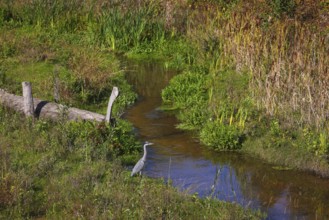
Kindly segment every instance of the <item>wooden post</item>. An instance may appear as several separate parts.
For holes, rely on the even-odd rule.
[[[23,91],[24,103],[24,112],[27,117],[33,117],[34,115],[34,106],[32,92],[32,87],[30,82],[22,82]]]
[[[60,88],[59,87],[59,72],[57,64],[54,68],[53,76],[54,96],[54,100],[57,104],[60,100],[60,96],[59,92]]]
[[[105,120],[108,123],[110,123],[111,115],[112,107],[113,103],[119,94],[119,91],[117,87],[113,87],[113,88],[109,101],[108,105],[107,112]]]

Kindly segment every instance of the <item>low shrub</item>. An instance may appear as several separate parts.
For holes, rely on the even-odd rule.
[[[241,148],[242,141],[243,137],[242,129],[240,129],[237,127],[233,125],[226,125],[218,121],[212,122],[214,121],[212,121],[205,123],[205,124],[202,128],[200,134],[200,139],[202,142],[216,150],[236,150]]]

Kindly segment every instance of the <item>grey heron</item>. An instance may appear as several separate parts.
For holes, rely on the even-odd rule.
[[[146,161],[147,151],[146,146],[151,145],[153,145],[153,143],[147,142],[146,141],[143,147],[144,149],[144,154],[142,158],[137,162],[132,171],[131,176],[132,176],[139,172],[141,175],[141,170],[143,169],[145,161]]]

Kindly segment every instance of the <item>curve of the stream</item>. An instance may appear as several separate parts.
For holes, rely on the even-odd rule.
[[[210,196],[227,201],[236,202],[244,206],[262,210],[268,213],[268,219],[329,219],[329,180],[325,180],[306,173],[288,170],[284,171],[275,170],[269,165],[260,160],[237,153],[227,152],[218,153],[206,148],[199,143],[190,133],[176,129],[177,122],[176,117],[160,110],[161,102],[161,91],[177,73],[166,69],[160,63],[137,62],[125,61],[127,81],[135,88],[140,97],[139,101],[126,112],[125,117],[133,124],[140,139],[144,141],[148,140],[154,143],[148,150],[147,162],[144,171],[144,175],[157,178],[170,179],[175,186],[183,190],[187,190],[191,193],[197,193],[200,197]]]

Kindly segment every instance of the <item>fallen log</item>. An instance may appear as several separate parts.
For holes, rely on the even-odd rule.
[[[105,116],[101,114],[96,113],[71,107],[70,108],[66,106],[52,102],[44,101],[33,97],[33,102],[35,107],[34,112],[34,116],[38,118],[45,118],[55,120],[63,119],[64,118],[67,120],[85,120],[96,121],[100,122],[105,120]],[[12,94],[11,94],[0,88],[0,104],[13,110],[24,114],[24,97]]]

